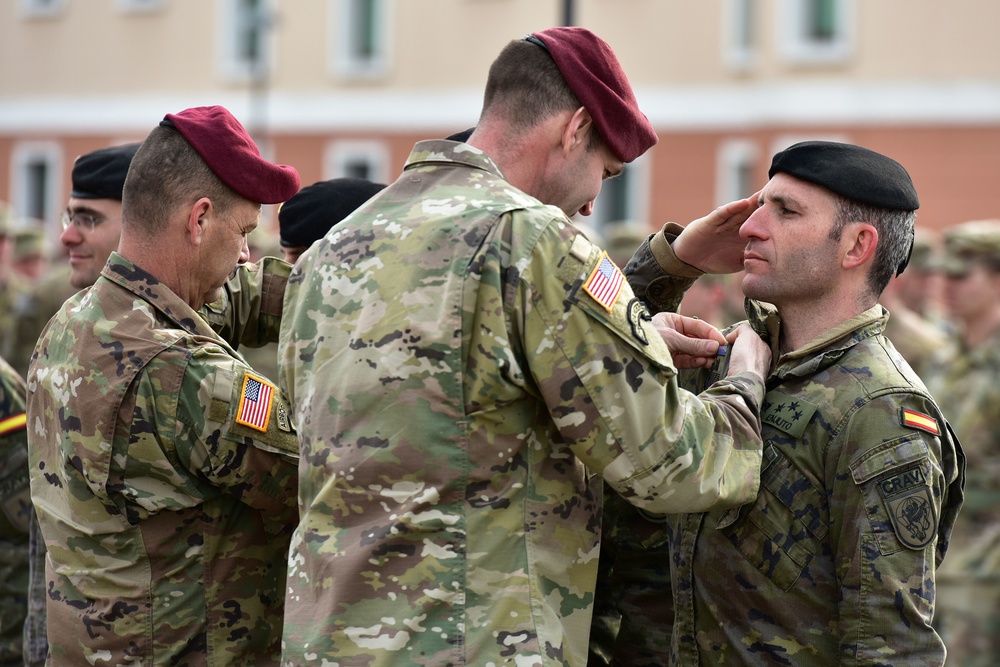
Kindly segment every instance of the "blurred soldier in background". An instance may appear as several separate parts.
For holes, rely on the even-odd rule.
[[[953,341],[929,361],[925,381],[962,441],[968,460],[965,504],[956,524],[950,555],[938,573],[940,622],[948,648],[948,664],[964,667],[1000,666],[1000,219],[965,223],[946,229],[943,239],[943,303],[958,332]]]
[[[935,238],[931,232],[917,228],[910,262],[905,273],[891,279],[879,300],[889,310],[890,316],[886,329],[886,335],[918,375],[923,378],[929,359],[950,341],[950,325],[941,317],[939,297],[939,276],[933,266]]]
[[[29,569],[29,541],[30,508],[24,379],[0,357],[0,667],[20,667],[28,663],[22,656],[22,633],[26,616]]]
[[[24,222],[22,227],[15,232],[14,237],[12,256],[12,268],[33,283],[42,277],[48,267],[48,255],[44,230],[40,221],[33,220]]]

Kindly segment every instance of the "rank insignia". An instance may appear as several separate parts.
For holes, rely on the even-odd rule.
[[[896,534],[901,543],[909,549],[922,549],[935,538],[937,529],[937,518],[931,490],[920,467],[913,467],[879,478],[876,482],[880,493],[883,498]]]
[[[274,386],[267,381],[260,377],[248,373],[244,375],[235,423],[241,424],[262,432],[266,432],[270,418],[271,406],[274,395]]]
[[[789,434],[795,437],[801,436],[818,408],[813,404],[798,397],[792,396],[776,391],[767,392],[761,411],[762,422],[778,430]]]
[[[937,421],[931,416],[905,408],[901,408],[901,421],[904,426],[926,431],[934,435],[940,435],[940,430]]]
[[[604,251],[600,261],[585,283],[582,289],[610,313],[624,283],[624,276],[620,270]]]

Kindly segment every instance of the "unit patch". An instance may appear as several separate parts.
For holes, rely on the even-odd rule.
[[[931,416],[905,408],[901,408],[901,421],[902,425],[912,428],[923,430],[934,435],[940,435],[940,430],[937,421]]]
[[[274,395],[274,386],[261,377],[245,373],[235,422],[266,433],[270,417],[271,406]]]
[[[878,479],[876,483],[884,502],[898,538],[909,549],[922,549],[935,538],[937,529],[937,517],[930,488],[920,467],[916,466],[899,471]]]
[[[606,251],[601,256],[600,261],[583,286],[583,290],[610,313],[621,291],[625,280],[621,271],[608,256]]]
[[[651,321],[652,317],[646,308],[637,298],[633,298],[627,306],[627,318],[634,336],[638,340],[644,345],[650,344],[642,323]]]

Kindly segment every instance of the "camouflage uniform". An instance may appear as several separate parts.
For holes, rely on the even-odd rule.
[[[1000,656],[1000,332],[990,340],[973,350],[956,341],[931,362],[927,375],[927,386],[960,436],[969,462],[966,486],[966,501],[956,526],[951,555],[939,575],[943,631],[949,650],[949,664],[973,667],[999,664]]]
[[[22,665],[22,634],[27,608],[28,570],[28,534],[31,507],[29,499],[24,380],[12,367],[0,357],[0,667]]]
[[[399,665],[584,665],[599,549],[602,491],[598,474],[632,502],[660,512],[746,502],[756,494],[759,380],[752,372],[721,381],[700,398],[678,391],[670,353],[625,284],[617,267],[602,263],[602,254],[560,211],[514,189],[485,154],[465,144],[432,140],[416,144],[399,179],[307,251],[295,264],[286,295],[278,375],[289,391],[301,440],[300,518],[290,552],[283,655],[284,664]]]
[[[257,382],[239,354],[181,299],[140,268],[114,253],[94,286],[69,300],[44,331],[27,380],[32,498],[47,545],[49,664],[275,664],[278,659],[287,545],[295,517],[297,442],[281,395],[265,382]],[[230,341],[255,337],[261,329],[236,322],[224,328]],[[256,290],[257,298],[248,298],[246,290],[234,300],[258,308],[281,297]],[[253,266],[240,269],[235,280],[260,280],[262,269]],[[216,318],[224,319],[227,307],[217,304]]]
[[[779,356],[777,343],[778,317],[772,306],[747,302],[751,325],[771,342],[775,358],[762,411],[764,446],[760,495],[745,507],[669,516],[658,524],[643,521],[629,508],[610,499],[608,513],[624,515],[608,529],[617,529],[619,562],[612,564],[612,596],[622,601],[622,651],[642,659],[623,659],[614,664],[895,665],[941,665],[945,646],[931,626],[935,595],[934,571],[943,559],[962,498],[964,459],[958,443],[925,387],[882,334],[888,313],[877,305],[799,349]],[[675,257],[652,257],[645,244],[628,267],[630,279],[652,307],[675,306],[683,278],[661,275],[678,264]],[[684,372],[684,385],[695,391],[725,369],[724,356],[711,371]],[[666,632],[646,633],[642,630],[667,625],[672,631],[670,646],[665,645]]]

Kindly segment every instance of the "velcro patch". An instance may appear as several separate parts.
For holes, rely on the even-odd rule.
[[[584,284],[583,289],[599,304],[610,313],[625,281],[623,274],[604,251],[597,266]]]
[[[905,426],[925,431],[935,435],[940,435],[940,430],[937,421],[931,416],[905,408],[901,408],[901,424]]]
[[[902,544],[911,549],[921,549],[931,542],[936,536],[938,521],[930,487],[920,467],[916,466],[880,478],[875,482],[883,498],[896,534]]]
[[[798,397],[787,395],[777,391],[767,392],[762,409],[762,422],[790,435],[798,437],[803,434],[813,415],[818,407]]]
[[[0,437],[26,428],[26,413],[22,413],[5,419],[0,420]]]
[[[262,377],[246,373],[243,380],[235,422],[266,433],[270,417],[271,407],[275,391],[275,387]]]

